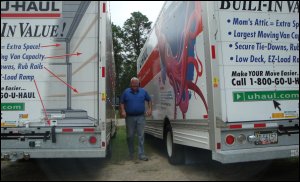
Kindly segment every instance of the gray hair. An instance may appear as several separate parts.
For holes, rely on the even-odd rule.
[[[137,77],[133,77],[133,79],[132,77],[130,82],[137,81],[140,83],[139,79]]]

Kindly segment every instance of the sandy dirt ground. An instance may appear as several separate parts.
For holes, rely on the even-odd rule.
[[[147,137],[145,149],[150,160],[148,161],[141,161],[137,159],[132,161],[127,158],[128,154],[124,137],[119,135],[114,141],[112,157],[109,159],[50,159],[22,161],[13,162],[1,161],[1,181],[9,181],[13,180],[24,181],[46,181],[50,180],[59,181],[75,180],[80,181],[113,181],[117,180],[128,181],[214,181],[237,181],[252,180],[256,181],[277,180],[281,181],[294,180],[299,180],[299,158],[258,162],[254,162],[235,164],[222,164],[209,160],[210,156],[196,149],[189,149],[186,153],[187,161],[185,165],[170,165],[162,144],[159,140]]]

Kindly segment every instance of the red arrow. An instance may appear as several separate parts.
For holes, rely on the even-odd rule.
[[[47,58],[62,58],[68,56],[78,56],[82,54],[83,53],[76,52],[78,53],[68,54],[58,56],[54,56],[46,57]]]
[[[35,86],[39,96],[39,98],[41,102],[45,116],[46,119],[49,126],[50,126],[50,119],[49,121],[48,117],[44,104],[42,99],[37,85],[35,80],[34,79]]]
[[[60,44],[56,43],[58,44],[46,45],[40,47],[54,47],[52,46],[58,47],[62,45]]]
[[[70,88],[75,92],[78,93],[80,92],[76,91],[78,90],[74,88],[70,85],[61,79],[51,71],[45,67],[44,67],[48,72],[58,79]]]

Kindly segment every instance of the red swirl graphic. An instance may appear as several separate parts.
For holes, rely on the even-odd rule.
[[[162,76],[164,80],[164,74],[166,74],[168,78],[170,83],[173,88],[175,96],[175,120],[176,118],[176,108],[178,105],[182,113],[184,119],[189,106],[189,90],[191,90],[198,95],[199,95],[206,109],[206,112],[208,112],[208,106],[202,91],[197,85],[198,78],[203,75],[203,66],[201,61],[197,55],[189,55],[189,50],[194,52],[195,46],[195,41],[197,36],[203,31],[202,18],[200,13],[201,7],[200,2],[188,2],[185,8],[185,20],[183,28],[182,33],[179,38],[177,36],[178,44],[178,52],[172,53],[171,45],[170,45],[166,36],[162,30],[163,26],[163,23],[156,25],[156,33],[158,40],[158,49],[160,54],[162,71]],[[195,82],[187,78],[188,71],[191,71],[191,64],[196,72],[196,77]]]

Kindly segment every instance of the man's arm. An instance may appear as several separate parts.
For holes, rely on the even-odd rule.
[[[126,114],[125,107],[123,103],[122,102],[120,106],[121,110],[121,116],[125,118],[126,118]]]
[[[148,109],[146,113],[147,116],[151,116],[152,114],[152,101],[150,101],[152,100],[148,101]]]

